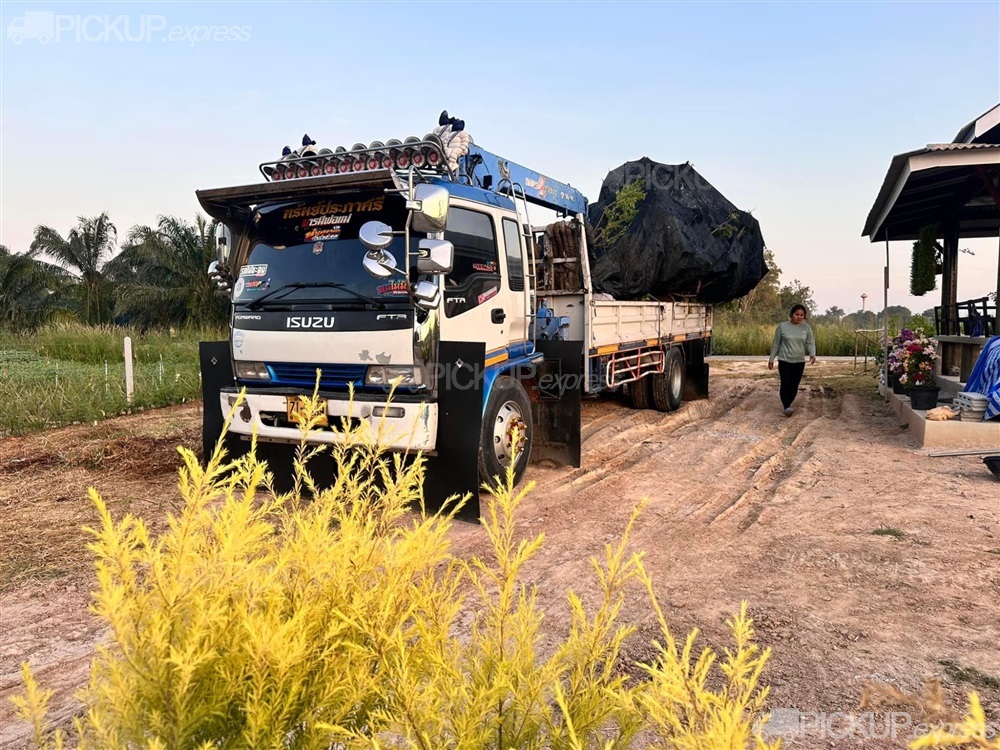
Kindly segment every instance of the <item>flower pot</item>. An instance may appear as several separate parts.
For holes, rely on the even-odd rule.
[[[910,401],[911,408],[918,410],[928,410],[932,409],[936,406],[940,388],[936,386],[919,386],[917,387],[910,387],[907,391]]]
[[[889,376],[891,388],[893,393],[898,395],[902,395],[906,393],[906,388],[904,384],[900,383],[899,376],[894,374],[890,374]]]

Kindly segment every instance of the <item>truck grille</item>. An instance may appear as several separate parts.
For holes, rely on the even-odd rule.
[[[276,385],[291,385],[312,388],[315,383],[317,369],[321,370],[320,389],[346,387],[349,383],[358,386],[363,384],[366,369],[366,365],[340,364],[280,363],[265,363],[272,374],[272,383]]]

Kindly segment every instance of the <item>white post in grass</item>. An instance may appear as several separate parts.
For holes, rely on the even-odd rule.
[[[133,365],[132,352],[132,342],[130,337],[126,336],[124,340],[125,375],[126,383],[126,397],[127,403],[131,404],[133,400],[134,390]]]

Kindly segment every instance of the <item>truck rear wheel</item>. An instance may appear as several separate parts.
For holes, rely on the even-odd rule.
[[[650,389],[653,403],[656,409],[663,412],[669,412],[678,409],[682,402],[685,383],[685,366],[682,353],[679,348],[671,348],[666,354],[663,373],[657,373],[651,376]]]
[[[529,399],[520,383],[511,377],[501,376],[494,381],[483,417],[479,456],[479,477],[482,482],[492,482],[497,475],[502,483],[516,451],[517,455],[514,473],[514,485],[520,484],[530,459],[533,437],[532,411]]]
[[[627,395],[629,403],[634,409],[648,409],[652,407],[652,400],[650,390],[650,376],[647,375],[638,380],[630,382],[626,386]]]

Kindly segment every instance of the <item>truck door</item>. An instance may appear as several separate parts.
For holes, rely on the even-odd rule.
[[[506,277],[503,284],[502,293],[508,301],[505,307],[508,312],[508,320],[509,324],[508,337],[509,346],[513,349],[521,347],[528,337],[528,292],[526,286],[524,253],[522,243],[522,236],[516,219],[505,217],[501,220],[504,245],[504,254]]]
[[[504,307],[510,301],[502,292],[497,235],[494,219],[490,213],[452,205],[449,210],[448,223],[444,238],[454,244],[454,270],[445,277],[444,298],[444,317],[441,323],[441,340],[448,341],[485,342],[487,364],[506,352],[510,327],[510,311]]]

